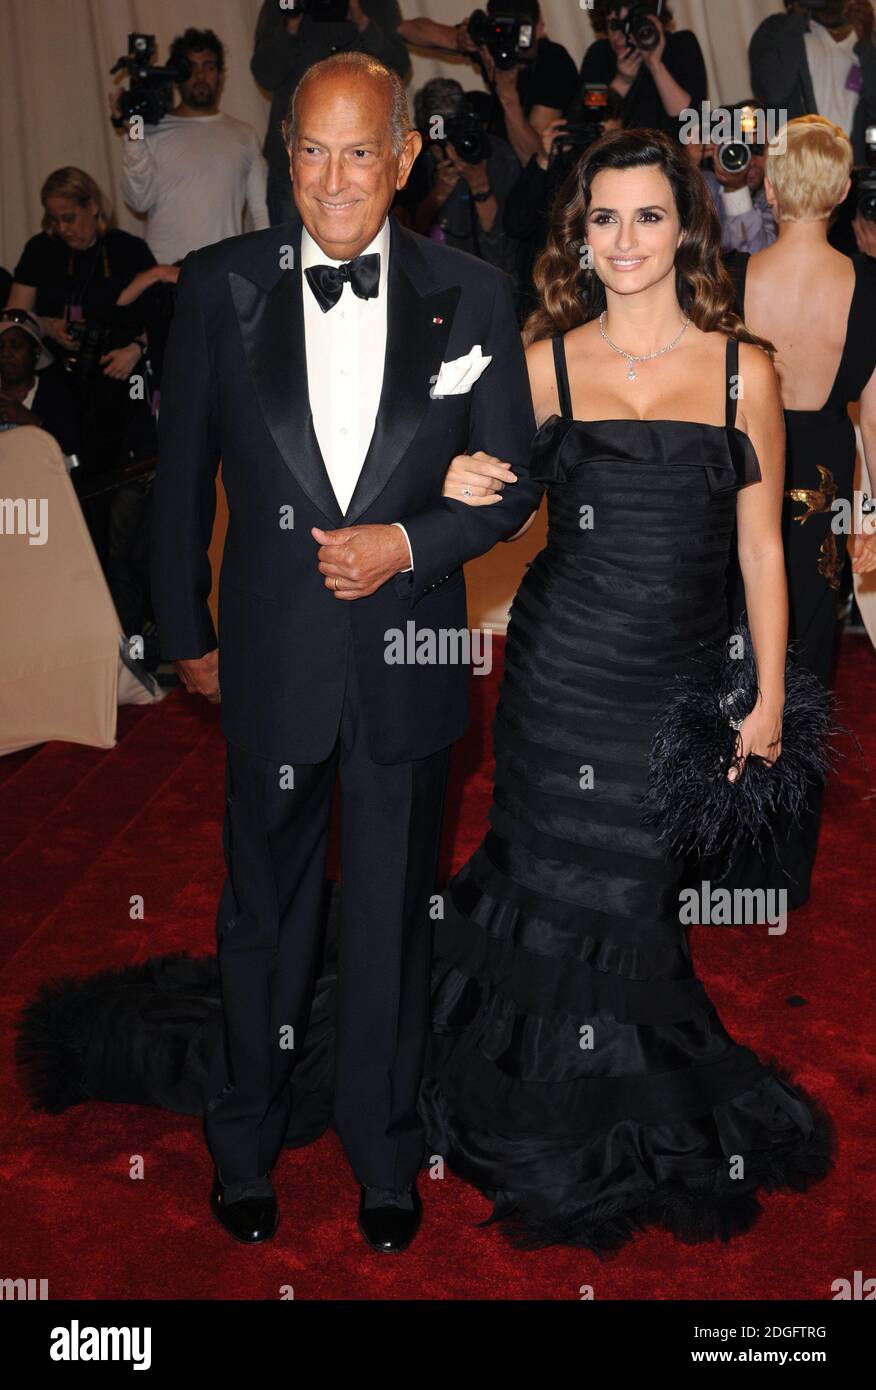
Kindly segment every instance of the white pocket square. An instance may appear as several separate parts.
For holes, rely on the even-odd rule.
[[[442,362],[437,379],[432,390],[433,396],[440,397],[468,393],[491,361],[493,357],[482,355],[481,344],[475,344],[468,354],[448,362]]]

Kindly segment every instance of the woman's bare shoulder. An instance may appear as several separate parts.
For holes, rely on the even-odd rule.
[[[739,347],[739,363],[740,373],[749,377],[755,386],[763,387],[776,381],[776,372],[769,354],[766,349],[755,343],[740,340]]]
[[[739,385],[737,422],[742,430],[750,431],[761,426],[772,426],[782,419],[782,399],[778,375],[768,352],[757,344],[740,341],[739,350]]]

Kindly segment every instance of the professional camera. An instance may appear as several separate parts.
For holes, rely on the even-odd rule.
[[[719,143],[717,157],[722,169],[729,174],[737,174],[747,170],[753,155],[762,155],[766,147],[757,141],[757,111],[752,107],[747,106],[739,108],[742,140]]]
[[[318,22],[343,22],[347,20],[349,8],[349,0],[293,0],[282,7],[286,15],[292,18],[305,15]]]
[[[119,117],[112,117],[114,126],[123,126],[131,116],[140,116],[146,124],[157,125],[172,107],[172,95],[171,84],[185,81],[191,73],[191,65],[185,57],[164,67],[150,66],[155,53],[155,40],[153,35],[131,33],[128,39],[128,54],[120,58],[110,71],[111,76],[125,68],[130,78],[130,88],[119,97]]]
[[[464,111],[444,118],[443,127],[443,137],[430,137],[430,144],[443,146],[449,144],[457,155],[467,164],[475,165],[487,160],[491,152],[490,137],[482,120],[473,113]]]
[[[472,13],[468,22],[468,34],[476,44],[487,48],[499,69],[508,70],[522,63],[533,61],[536,55],[536,45],[534,27],[531,22],[527,22],[512,14],[490,16],[480,9]]]
[[[107,328],[97,325],[90,325],[82,321],[72,321],[67,325],[69,334],[77,341],[78,346],[76,350],[71,350],[64,359],[64,366],[76,384],[83,385],[92,379],[97,371],[100,358],[109,347],[110,332]]]
[[[603,122],[609,114],[609,90],[607,85],[592,83],[586,85],[568,108],[565,125],[557,133],[552,145],[549,166],[554,177],[559,180],[566,175],[583,154],[603,133]]]
[[[656,4],[637,3],[632,4],[625,18],[608,18],[608,28],[615,31],[622,31],[630,47],[635,47],[644,52],[650,52],[657,48],[660,38],[658,30],[652,21],[652,16],[661,17],[663,6],[663,0],[656,0]]]
[[[867,152],[867,162],[865,166],[854,169],[852,173],[852,190],[854,198],[855,214],[869,221],[876,222],[876,126],[869,126],[865,132],[865,141]]]
[[[853,171],[853,186],[855,194],[855,203],[856,215],[869,221],[876,222],[876,168],[864,168]]]

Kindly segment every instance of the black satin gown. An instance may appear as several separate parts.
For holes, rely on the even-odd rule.
[[[705,645],[727,636],[726,576],[738,488],[761,477],[751,440],[736,426],[728,379],[738,371],[738,343],[727,341],[727,425],[667,421],[573,420],[562,339],[554,341],[561,411],[540,428],[533,445],[533,474],[547,484],[548,541],[525,575],[512,606],[494,734],[496,773],[489,832],[444,893],[445,914],[436,931],[432,1053],[421,1095],[431,1150],[494,1201],[492,1216],[519,1245],[569,1243],[605,1254],[653,1222],[687,1242],[728,1237],[751,1226],[760,1211],[755,1189],[804,1188],[831,1167],[831,1119],[777,1068],[730,1038],[693,969],[679,910],[683,864],[668,861],[642,814],[651,738],[675,677],[688,672]]]

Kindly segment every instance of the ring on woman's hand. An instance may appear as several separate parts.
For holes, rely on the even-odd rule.
[[[466,496],[469,497],[473,495],[471,487],[464,487],[462,490],[462,496]]]
[[[334,582],[334,590],[336,591],[338,590],[339,582],[339,577],[335,577]]]

